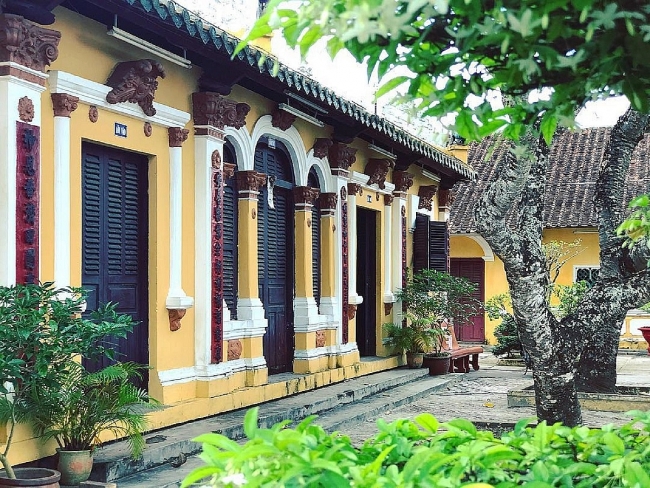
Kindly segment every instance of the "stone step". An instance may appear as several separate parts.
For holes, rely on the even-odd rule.
[[[200,445],[191,440],[202,433],[211,432],[221,433],[233,439],[243,438],[243,419],[247,408],[221,414],[208,418],[160,430],[146,436],[147,446],[142,456],[136,460],[132,459],[127,443],[123,441],[106,445],[96,451],[91,480],[106,482],[114,481],[142,471],[146,471],[161,465],[178,463],[180,457],[192,455],[200,451]],[[356,378],[269,402],[260,405],[259,418],[261,427],[269,427],[278,422],[286,419],[297,420],[335,408],[428,376],[425,369],[412,370],[400,368]]]
[[[366,421],[387,411],[409,403],[441,389],[462,377],[461,373],[435,377],[418,377],[411,381],[383,390],[378,390],[368,396],[356,396],[352,402],[341,403],[321,413],[315,422],[330,432],[341,430],[356,423]],[[196,456],[187,457],[187,462],[177,469],[168,464],[118,480],[118,488],[174,488],[179,487],[182,480],[194,469],[204,463]],[[327,387],[322,390],[326,390],[332,387]]]

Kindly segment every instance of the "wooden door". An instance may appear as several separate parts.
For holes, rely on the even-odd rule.
[[[356,316],[356,331],[357,343],[361,356],[376,356],[376,327],[377,285],[377,258],[376,254],[377,230],[377,212],[360,208],[357,208],[357,293],[363,297],[363,302],[358,306]]]
[[[482,258],[474,259],[455,258],[450,260],[450,274],[454,276],[462,277],[477,285],[477,291],[471,296],[484,304],[485,296],[484,290],[485,274],[485,264]],[[472,318],[467,319],[460,317],[455,317],[455,332],[459,341],[470,342],[485,343],[485,329],[484,314],[480,313]]]
[[[294,236],[294,214],[291,190],[293,186],[291,168],[287,154],[279,149],[269,149],[263,140],[257,147],[255,155],[255,170],[276,178],[272,186],[272,205],[269,199],[269,189],[266,185],[260,191],[258,205],[258,261],[259,295],[264,307],[268,325],[263,341],[264,354],[270,374],[292,371],[294,344],[293,319],[294,271],[294,256],[293,252]]]
[[[82,152],[82,285],[88,292],[88,312],[95,310],[101,304],[108,302],[118,302],[118,312],[130,314],[137,323],[132,334],[123,339],[110,339],[119,361],[132,361],[142,364],[149,364],[148,336],[148,159],[143,156],[84,142]],[[86,366],[92,369],[98,369],[109,364],[107,358]],[[146,379],[141,383],[146,386]]]

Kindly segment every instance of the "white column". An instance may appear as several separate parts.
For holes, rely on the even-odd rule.
[[[71,264],[70,260],[71,248],[70,236],[71,230],[70,225],[70,192],[71,122],[70,118],[71,114],[77,107],[78,98],[62,93],[55,93],[51,95],[54,111],[54,280],[57,287],[71,286]]]
[[[356,206],[357,196],[357,192],[362,193],[360,184],[351,182],[348,186],[348,262],[349,284],[349,304],[356,305],[363,303],[363,297],[358,295],[356,286],[357,284],[357,211]]]
[[[402,236],[402,209],[406,210],[406,203],[405,194],[397,193],[393,201],[392,208],[392,243],[391,248],[392,254],[391,258],[392,262],[392,291],[395,292],[402,288],[402,275],[403,271],[402,264],[402,251],[403,247]],[[399,323],[402,319],[401,302],[397,302],[397,306],[393,307],[393,323]]]
[[[392,219],[392,207],[393,197],[389,195],[384,195],[384,290],[383,303],[394,303],[394,295],[392,291],[393,284],[391,279],[392,273],[392,263],[393,257],[391,252],[392,246],[392,233],[391,229]]]
[[[197,366],[208,366],[211,362],[211,349],[212,339],[211,335],[212,317],[212,247],[213,162],[221,167],[223,158],[213,161],[213,154],[216,150],[220,156],[223,152],[223,135],[221,131],[217,134],[214,130],[205,135],[195,135],[195,274],[195,358]]]
[[[33,105],[33,119],[27,122],[37,126],[41,126],[41,93],[46,89],[42,85],[24,80],[12,75],[0,76],[0,286],[10,286],[16,283],[16,184],[17,159],[16,122],[19,121],[19,100],[24,97],[30,100]],[[31,76],[44,80],[48,77],[44,73],[26,68],[11,62],[0,62],[0,67],[10,67],[22,71],[28,71]]]
[[[186,309],[192,307],[194,302],[193,298],[186,295],[182,288],[181,281],[182,246],[182,144],[187,138],[188,130],[177,128],[169,128],[170,156],[170,254],[170,285],[166,303],[167,309]]]

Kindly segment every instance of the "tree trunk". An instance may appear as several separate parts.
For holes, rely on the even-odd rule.
[[[535,392],[537,417],[551,425],[557,422],[561,422],[568,426],[576,426],[582,424],[581,408],[578,399],[573,371],[564,371],[551,363],[546,365],[545,370],[538,370],[533,372]]]

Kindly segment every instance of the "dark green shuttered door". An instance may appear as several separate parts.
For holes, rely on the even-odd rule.
[[[118,360],[148,364],[148,213],[148,161],[146,157],[84,142],[82,158],[82,286],[89,291],[88,311],[94,311],[100,303],[117,302],[119,312],[130,314],[138,323],[126,339],[112,339]],[[95,364],[87,364],[92,370],[107,365],[107,359]]]

